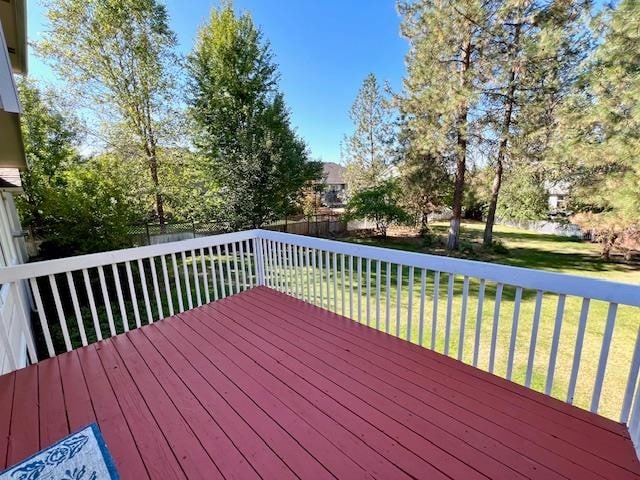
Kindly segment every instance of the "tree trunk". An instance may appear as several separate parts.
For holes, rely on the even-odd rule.
[[[160,232],[165,233],[166,229],[165,225],[164,202],[163,197],[160,191],[160,186],[159,182],[157,157],[155,144],[153,140],[150,140],[145,146],[149,168],[155,192],[155,197],[156,209],[160,226]]]
[[[506,99],[505,109],[501,131],[501,135],[497,157],[496,171],[493,182],[491,195],[484,232],[483,243],[484,247],[490,247],[493,242],[492,237],[499,194],[502,183],[503,167],[503,163],[508,143],[508,137],[511,124],[515,99],[514,98],[516,87],[516,61],[515,57],[518,48],[521,24],[516,24],[514,35],[514,40],[511,46],[512,50],[512,64],[509,76],[509,84]]]
[[[464,193],[464,180],[466,168],[467,133],[467,127],[468,105],[466,101],[461,105],[457,120],[457,154],[452,211],[453,215],[451,220],[448,234],[447,247],[448,251],[458,249],[463,197]],[[469,70],[471,58],[471,40],[469,36],[462,46],[462,60],[459,73],[461,86],[464,87],[468,84],[467,75],[467,71]]]

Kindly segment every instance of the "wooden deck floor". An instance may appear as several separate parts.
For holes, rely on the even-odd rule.
[[[223,478],[304,479],[342,478],[515,479],[640,479],[640,467],[624,426],[559,402],[478,370],[266,288],[261,287],[0,377],[0,468],[12,464],[93,421],[97,421],[123,479]]]

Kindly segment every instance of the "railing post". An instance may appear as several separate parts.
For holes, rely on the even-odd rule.
[[[12,293],[14,294],[19,314],[19,319],[25,338],[28,352],[31,363],[36,363],[38,359],[31,326],[31,319],[29,311],[25,305],[29,304],[28,297],[25,299],[27,284],[23,285],[23,281],[11,282]]]
[[[265,284],[265,276],[264,274],[265,270],[264,257],[261,239],[258,235],[252,239],[254,251],[256,256],[256,276],[257,274],[256,283],[257,285],[264,286]]]

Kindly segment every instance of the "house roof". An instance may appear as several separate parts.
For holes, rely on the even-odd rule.
[[[22,184],[20,175],[20,171],[16,168],[0,168],[0,190],[11,191],[22,191]]]
[[[345,167],[342,166],[334,162],[323,162],[323,176],[325,183],[330,184],[345,184],[344,175]]]

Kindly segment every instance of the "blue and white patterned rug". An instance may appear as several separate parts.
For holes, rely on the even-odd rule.
[[[66,437],[55,444],[39,452],[6,470],[0,474],[0,480],[118,480],[119,476],[99,429],[95,423],[79,431]]]

